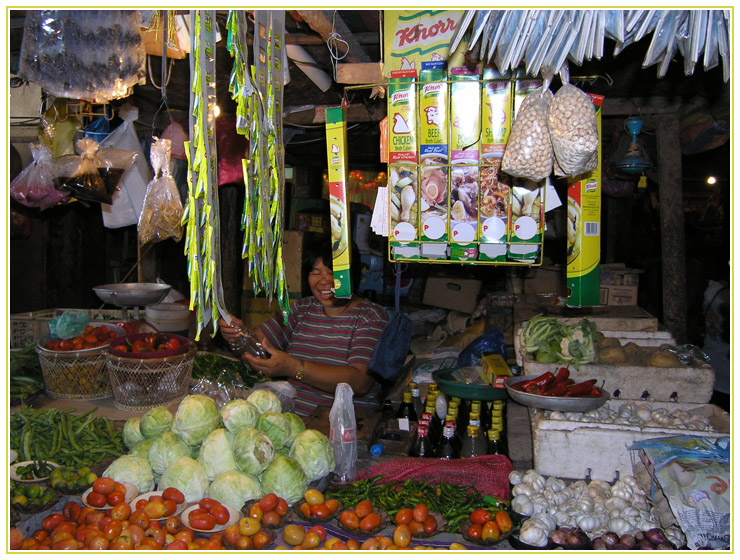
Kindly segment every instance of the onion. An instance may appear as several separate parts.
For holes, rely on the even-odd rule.
[[[620,541],[615,544],[613,548],[615,550],[631,550],[631,546],[630,548],[627,544],[625,544]]]
[[[656,546],[656,550],[674,550],[674,549],[670,544],[660,543]]]
[[[640,541],[645,539],[645,536],[643,532],[642,531],[638,531],[635,535],[635,537],[636,541]]]
[[[628,549],[634,549],[636,545],[636,541],[635,537],[629,534],[625,534],[620,537],[620,542],[628,547]]]
[[[551,542],[557,545],[563,545],[567,544],[568,533],[563,529],[556,529],[550,533],[549,537]]]
[[[668,544],[668,540],[661,528],[654,528],[645,532],[645,536],[651,543],[656,544]]]
[[[649,540],[645,539],[646,540],[639,541],[637,545],[638,550],[655,550],[655,547]]]
[[[581,538],[576,534],[574,533],[570,533],[567,537],[567,545],[573,547],[578,547],[582,546]]]
[[[593,548],[596,550],[606,550],[607,548],[606,544],[602,538],[598,538],[593,541]]]
[[[601,536],[609,549],[613,548],[616,543],[619,542],[619,536],[615,533],[610,531]]]

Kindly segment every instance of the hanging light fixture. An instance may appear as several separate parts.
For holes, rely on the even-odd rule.
[[[652,162],[646,153],[644,148],[638,143],[637,138],[641,131],[644,124],[643,120],[637,117],[630,117],[625,122],[625,127],[632,140],[625,154],[620,160],[616,162],[616,166],[620,171],[631,174],[642,174],[647,170],[653,167]]]

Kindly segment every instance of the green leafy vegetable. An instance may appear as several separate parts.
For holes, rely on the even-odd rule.
[[[594,323],[584,318],[576,325],[566,325],[556,318],[537,315],[529,320],[526,326],[521,332],[520,339],[521,345],[527,353],[534,355],[536,361],[545,363],[574,364],[577,368],[580,364],[593,362],[595,358],[595,352],[594,343],[596,335],[596,329]]]

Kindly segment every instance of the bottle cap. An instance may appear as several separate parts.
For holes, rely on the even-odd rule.
[[[370,452],[374,457],[378,457],[382,454],[384,450],[384,446],[382,443],[378,443],[371,446]]]

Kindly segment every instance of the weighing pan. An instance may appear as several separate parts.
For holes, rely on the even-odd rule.
[[[167,294],[172,286],[161,283],[120,283],[101,285],[93,288],[96,294],[103,302],[121,307],[145,306],[146,305],[159,303]]]

